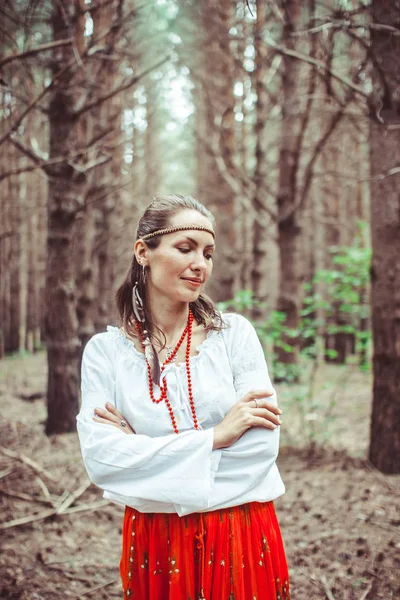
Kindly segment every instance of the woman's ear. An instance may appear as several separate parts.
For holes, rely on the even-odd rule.
[[[148,254],[148,250],[147,246],[143,240],[140,239],[136,241],[134,248],[134,252],[138,263],[141,264],[145,261],[147,262]]]

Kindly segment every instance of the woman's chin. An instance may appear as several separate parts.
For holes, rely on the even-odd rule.
[[[188,303],[192,303],[196,301],[198,298],[201,292],[201,290],[194,290],[192,291],[188,291],[183,294],[179,294],[179,301]]]

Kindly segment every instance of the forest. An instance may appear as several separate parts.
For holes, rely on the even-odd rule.
[[[283,413],[279,466],[287,491],[276,503],[287,552],[294,600],[390,600],[400,596],[400,131],[400,1],[392,0],[3,0],[0,7],[0,388],[0,497],[1,515],[0,599],[57,600],[64,598],[121,598],[118,568],[122,512],[90,484],[81,460],[75,425],[80,403],[80,370],[83,348],[93,335],[119,323],[114,296],[130,265],[139,216],[155,196],[190,193],[212,211],[217,223],[213,275],[206,291],[222,311],[240,312],[253,322],[262,343]]]

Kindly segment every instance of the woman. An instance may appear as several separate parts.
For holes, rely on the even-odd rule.
[[[125,599],[152,600],[255,600],[285,600],[290,597],[286,559],[272,501],[285,492],[275,461],[278,451],[280,414],[260,343],[252,325],[241,315],[219,313],[203,291],[212,271],[212,258],[215,248],[214,218],[202,204],[187,196],[169,196],[156,199],[145,211],[139,223],[131,268],[116,297],[123,328],[109,327],[107,332],[95,335],[85,347],[82,366],[82,406],[78,419],[78,429],[84,462],[91,480],[105,491],[104,496],[125,506],[121,571]]]

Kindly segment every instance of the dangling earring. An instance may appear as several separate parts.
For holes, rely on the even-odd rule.
[[[148,361],[153,363],[152,368],[152,380],[159,386],[160,384],[160,379],[161,371],[158,356],[153,345],[150,340],[148,332],[145,328],[145,317],[144,304],[139,292],[138,286],[138,282],[136,282],[132,290],[132,304],[134,315],[138,322],[142,324],[143,343],[146,357]],[[146,279],[145,265],[142,265],[143,271],[144,283]]]
[[[142,274],[143,284],[146,284],[147,277],[146,268],[146,267],[143,263],[142,265]]]
[[[144,324],[145,320],[145,315],[143,301],[140,295],[138,287],[138,282],[136,282],[132,290],[132,305],[135,317],[140,323]]]

